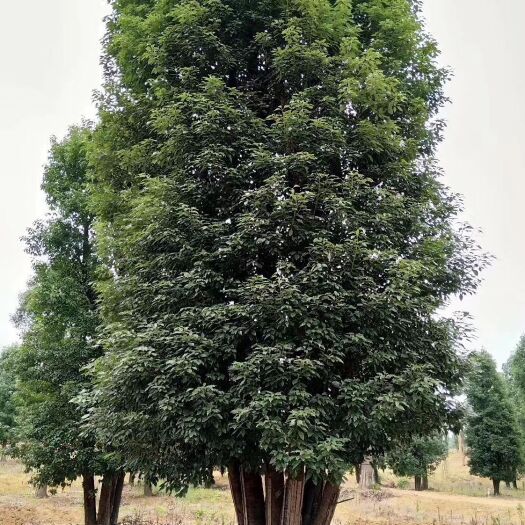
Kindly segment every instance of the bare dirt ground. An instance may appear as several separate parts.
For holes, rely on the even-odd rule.
[[[436,471],[429,482],[432,490],[418,493],[407,489],[387,488],[359,493],[351,476],[345,485],[342,499],[354,498],[339,505],[335,519],[336,524],[347,525],[525,525],[525,491],[522,482],[519,491],[503,488],[503,497],[486,496],[490,485],[489,481],[470,476],[459,455],[454,453]],[[144,498],[141,486],[125,487],[121,517],[127,519],[142,517],[154,524],[187,525],[229,525],[233,523],[233,514],[228,487],[227,478],[217,475],[216,487],[209,489],[196,488],[191,490],[186,498],[180,499],[158,493],[153,498]],[[35,499],[33,490],[28,484],[28,476],[15,461],[0,462],[0,525],[76,525],[82,522],[82,497],[80,484],[76,483],[44,500]],[[385,486],[406,485],[409,480],[399,480],[387,472],[383,476],[382,481]]]

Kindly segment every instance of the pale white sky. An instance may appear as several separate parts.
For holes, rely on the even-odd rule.
[[[102,19],[108,9],[105,0],[34,0],[16,1],[0,0],[0,58],[1,68],[0,95],[0,243],[2,250],[0,260],[0,347],[16,340],[16,332],[10,322],[10,316],[16,310],[19,293],[23,290],[30,273],[30,264],[20,240],[26,229],[45,209],[40,191],[40,182],[51,135],[63,136],[70,125],[79,122],[82,116],[91,117],[95,114],[92,102],[92,91],[101,84],[101,70],[99,66],[100,40],[104,31]]]
[[[445,141],[440,150],[440,160],[446,174],[446,182],[456,191],[464,195],[466,216],[470,223],[484,230],[480,240],[482,246],[498,258],[484,275],[484,282],[476,296],[465,300],[457,307],[472,312],[478,333],[478,344],[485,347],[501,362],[507,359],[525,328],[525,244],[522,233],[525,226],[525,72],[522,58],[525,52],[525,32],[523,28],[525,17],[525,2],[521,0],[425,0],[425,13],[428,29],[438,41],[442,52],[441,61],[454,69],[454,78],[446,90],[453,102],[443,113],[448,122]]]
[[[425,14],[430,32],[439,40],[443,63],[454,68],[455,76],[447,89],[454,103],[443,113],[449,123],[445,142],[440,150],[440,160],[446,172],[446,183],[465,196],[466,218],[484,231],[479,241],[498,258],[484,276],[485,280],[477,295],[454,306],[470,311],[474,318],[479,344],[484,346],[501,362],[507,358],[525,327],[525,281],[522,277],[525,258],[525,244],[522,240],[525,180],[525,74],[522,63],[525,46],[525,1],[517,0],[425,0]],[[69,125],[95,114],[90,93],[100,85],[101,73],[99,64],[100,42],[103,32],[102,18],[108,9],[105,0],[27,0],[23,2],[0,1],[0,49],[2,68],[0,87],[0,239],[3,252],[0,261],[0,347],[14,341],[17,335],[9,320],[31,271],[20,239],[26,228],[45,210],[39,186],[51,134],[62,136]]]

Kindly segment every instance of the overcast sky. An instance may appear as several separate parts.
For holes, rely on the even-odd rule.
[[[93,117],[92,91],[101,84],[101,71],[99,66],[100,42],[104,30],[102,20],[108,8],[105,0],[37,0],[15,1],[0,0],[0,58],[1,70],[0,93],[0,240],[1,244],[0,273],[0,346],[15,341],[16,333],[10,322],[10,316],[16,309],[19,293],[23,290],[30,273],[30,265],[20,240],[26,229],[44,210],[43,199],[40,190],[40,182],[51,135],[63,136],[70,125],[79,122],[82,116]]]
[[[521,62],[525,47],[525,1],[519,0],[425,0],[425,14],[430,32],[436,37],[442,50],[442,62],[452,67],[456,76],[447,88],[453,103],[443,113],[449,123],[445,142],[440,149],[440,159],[446,173],[446,182],[465,197],[466,218],[484,232],[480,239],[483,247],[497,257],[476,296],[454,305],[471,313],[478,332],[478,344],[485,347],[501,362],[507,358],[525,327],[525,281],[522,277],[525,258],[524,226],[525,154],[525,73]],[[26,228],[45,210],[39,186],[51,134],[62,136],[69,125],[94,115],[91,93],[100,85],[101,75],[99,64],[100,42],[103,32],[102,18],[107,11],[105,0],[30,0],[23,2],[0,1],[2,16],[0,20],[0,48],[2,71],[0,86],[0,239],[3,253],[0,262],[0,346],[16,341],[16,333],[9,320],[30,273],[29,261],[19,240]]]

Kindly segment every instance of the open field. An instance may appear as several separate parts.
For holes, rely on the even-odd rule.
[[[525,525],[525,495],[522,482],[518,491],[502,487],[503,496],[496,498],[486,495],[490,485],[489,481],[470,476],[459,455],[451,454],[447,461],[440,465],[430,480],[432,490],[421,493],[393,487],[407,484],[387,472],[382,475],[383,489],[362,494],[357,491],[352,477],[347,481],[342,499],[353,497],[355,499],[339,504],[335,520],[342,525],[505,525]],[[192,489],[185,499],[177,499],[160,493],[151,498],[142,497],[142,487],[125,487],[121,517],[130,524],[141,524],[141,518],[155,524],[183,525],[230,525],[233,521],[233,510],[231,505],[227,479],[218,475],[216,486],[211,489]],[[45,500],[37,500],[27,482],[28,478],[19,464],[9,461],[0,464],[0,525],[74,525],[82,523],[82,497],[80,484],[76,483]]]

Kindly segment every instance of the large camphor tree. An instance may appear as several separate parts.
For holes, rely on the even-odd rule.
[[[102,355],[102,349],[95,339],[100,322],[95,286],[99,262],[94,250],[93,215],[89,209],[87,149],[92,133],[89,127],[72,128],[64,141],[53,141],[42,185],[49,209],[49,216],[35,224],[26,237],[27,250],[32,259],[34,274],[22,298],[16,319],[23,341],[8,365],[16,378],[17,424],[15,438],[18,455],[33,475],[32,482],[38,486],[64,486],[82,476],[86,525],[116,525],[124,474],[116,471],[94,439],[94,435],[83,431],[82,423],[85,411],[72,400],[90,385],[83,369],[92,360]],[[104,475],[97,518],[95,475]]]
[[[460,383],[462,362],[457,352],[462,324],[436,315],[451,295],[473,292],[484,260],[468,237],[468,231],[453,223],[461,203],[442,186],[433,154],[443,126],[438,119],[447,72],[436,65],[437,48],[418,20],[419,2],[404,0],[260,0],[114,0],[105,43],[106,90],[100,101],[100,123],[90,157],[94,166],[99,248],[109,273],[100,286],[105,329],[102,341],[109,353],[92,368],[96,383],[91,420],[103,441],[126,453],[128,470],[138,470],[176,490],[210,481],[214,467],[228,470],[237,519],[241,525],[322,525],[331,522],[344,472],[367,456],[383,453],[399,438],[440,428],[454,416],[452,397]]]
[[[493,481],[494,495],[499,495],[501,480],[509,483],[516,480],[518,473],[523,467],[523,450],[514,408],[511,404],[502,376],[498,373],[494,359],[484,350],[471,356],[471,368],[469,372],[466,391],[469,407],[469,412],[466,423],[466,443],[468,448],[470,472],[475,475],[489,478]]]

